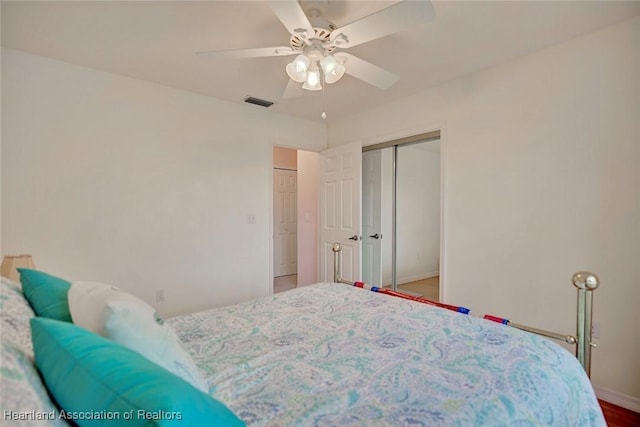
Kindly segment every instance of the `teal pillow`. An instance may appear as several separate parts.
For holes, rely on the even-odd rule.
[[[31,318],[31,325],[35,362],[51,395],[62,409],[61,414],[81,426],[202,426],[245,426],[243,422],[223,404],[195,388],[190,384],[129,349],[73,324],[42,318]]]
[[[67,294],[71,284],[67,281],[40,271],[22,268],[17,268],[20,275],[20,281],[22,285],[23,293],[38,316],[69,322],[72,322],[67,299]]]

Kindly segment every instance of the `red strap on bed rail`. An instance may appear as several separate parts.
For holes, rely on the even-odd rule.
[[[379,288],[378,292],[406,299],[423,303],[458,312],[465,312],[465,308],[446,304],[430,300],[422,297],[407,295],[407,294],[387,289]],[[467,309],[466,313],[468,313]]]
[[[509,323],[509,320],[505,318],[501,318],[496,316],[490,315],[489,316],[488,314],[483,316],[484,319],[499,323],[504,324],[506,324],[505,325]]]

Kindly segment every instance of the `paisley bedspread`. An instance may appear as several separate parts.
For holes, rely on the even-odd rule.
[[[606,426],[591,385],[575,357],[558,345],[544,338],[485,320],[415,302],[339,284],[322,283],[231,306],[176,317],[169,320],[211,386],[211,394],[226,404],[250,426],[581,426]]]

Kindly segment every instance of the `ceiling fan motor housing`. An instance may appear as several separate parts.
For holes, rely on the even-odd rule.
[[[333,30],[329,28],[313,27],[314,35],[310,38],[308,43],[301,37],[297,34],[292,35],[290,39],[290,46],[294,50],[308,54],[307,50],[320,50],[328,54],[335,50],[336,46],[330,44],[330,35]],[[335,30],[335,24],[330,23],[333,27]],[[322,57],[318,58],[322,60]]]
[[[305,47],[303,50],[305,54],[311,62],[316,62],[320,61],[324,58],[327,51],[319,41],[312,39],[311,45]]]

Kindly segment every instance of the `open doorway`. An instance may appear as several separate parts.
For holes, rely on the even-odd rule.
[[[280,292],[318,282],[317,249],[318,175],[319,157],[317,153],[294,149],[274,146],[273,153],[273,260],[274,284],[273,293]]]

